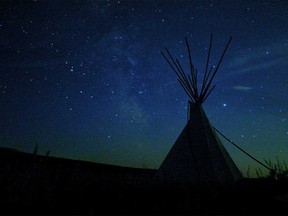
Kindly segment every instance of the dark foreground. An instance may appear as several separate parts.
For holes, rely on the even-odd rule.
[[[155,170],[127,168],[107,165],[28,154],[0,148],[0,215],[84,215],[125,215],[129,214],[136,215],[178,214],[201,215],[288,215],[288,185],[287,180],[261,179],[246,179],[234,185],[189,185],[158,183],[152,180]]]

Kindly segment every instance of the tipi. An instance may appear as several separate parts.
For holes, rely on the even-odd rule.
[[[186,75],[178,60],[173,58],[168,49],[166,47],[167,56],[163,53],[161,53],[176,74],[179,82],[189,97],[188,108],[188,121],[180,135],[166,157],[155,175],[155,180],[184,182],[191,183],[232,183],[241,178],[242,175],[224,147],[211,125],[201,106],[215,87],[210,86],[217,72],[232,38],[230,38],[216,67],[211,67],[208,71],[213,35],[211,35],[206,66],[201,88],[198,88],[198,82],[197,69],[193,67],[189,44],[186,37],[186,45],[188,50],[190,69],[190,75]]]

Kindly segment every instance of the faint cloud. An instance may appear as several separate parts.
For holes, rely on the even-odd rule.
[[[288,61],[288,57],[282,57],[284,58],[270,59],[263,60],[263,62],[254,62],[256,63],[251,62],[247,62],[247,65],[244,65],[240,67],[243,68],[238,71],[241,73],[245,73],[253,71],[262,69],[271,68],[276,65],[281,64]]]
[[[238,54],[231,60],[229,67],[231,71],[234,71],[234,74],[239,74],[251,72],[258,70],[261,70],[271,68],[275,66],[276,65],[281,65],[286,64],[288,60],[287,52],[287,48],[282,45],[286,42],[280,41],[271,44],[260,47],[255,48],[248,52],[249,51],[240,50]]]
[[[233,86],[232,88],[236,90],[246,92],[251,90],[252,88],[253,87],[243,86]]]

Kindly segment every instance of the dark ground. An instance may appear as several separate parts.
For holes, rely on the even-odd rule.
[[[120,215],[156,215],[160,214],[167,215],[181,215],[185,214],[192,215],[288,215],[288,180],[262,179],[246,179],[233,185],[186,185],[174,183],[158,183],[152,180],[154,174],[156,170],[128,168],[108,165],[29,154],[2,148],[0,152],[0,215]]]

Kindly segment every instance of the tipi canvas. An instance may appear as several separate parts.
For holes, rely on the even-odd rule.
[[[209,50],[206,69],[203,80],[201,90],[198,92],[197,83],[197,72],[192,63],[189,45],[187,39],[186,40],[190,62],[191,75],[186,76],[178,60],[174,60],[168,50],[166,50],[170,58],[170,60],[162,53],[164,57],[168,62],[178,77],[180,83],[190,98],[189,102],[188,121],[185,127],[174,144],[158,170],[155,175],[155,179],[163,181],[193,183],[232,183],[243,177],[224,147],[211,125],[202,107],[202,103],[204,102],[215,86],[210,89],[210,85],[217,71],[226,51],[231,39],[229,40],[217,66],[212,73],[212,66],[208,73],[208,65],[212,43],[212,34],[211,36]]]

